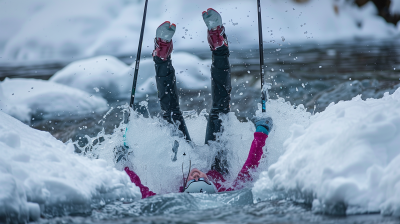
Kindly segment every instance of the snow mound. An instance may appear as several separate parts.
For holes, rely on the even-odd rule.
[[[83,2],[77,0],[67,1],[55,1],[33,0],[28,2],[21,0],[0,2],[0,25],[3,29],[0,35],[0,52],[8,61],[64,60],[108,54],[117,55],[134,55],[136,51],[143,12],[144,1],[124,1],[90,0]],[[291,1],[262,1],[262,14],[265,46],[269,48],[279,47],[278,44],[299,43],[311,41],[325,42],[359,38],[392,38],[399,35],[400,30],[377,15],[375,6],[370,2],[360,8],[343,0],[313,0],[301,4]],[[175,49],[190,50],[207,49],[206,28],[201,16],[201,12],[211,7],[221,12],[230,42],[231,49],[241,48],[245,45],[257,46],[257,11],[256,2],[235,0],[229,1],[204,0],[189,3],[183,0],[175,0],[172,8],[166,0],[149,1],[143,47],[143,53],[149,55],[153,48],[153,40],[156,28],[164,21],[171,21],[178,25],[174,40]],[[392,0],[391,12],[397,12],[399,7],[399,1]],[[20,10],[22,3],[24,7]]]
[[[41,213],[45,215],[66,215],[84,211],[91,211],[91,206],[95,202],[102,204],[108,201],[124,198],[128,199],[140,198],[140,190],[131,183],[128,176],[123,172],[118,171],[107,164],[103,159],[89,159],[75,154],[73,144],[65,144],[57,140],[48,133],[33,129],[4,113],[0,111],[0,184],[1,188],[0,195],[0,221],[8,219],[18,222],[24,222],[37,219]]]
[[[400,216],[400,88],[391,95],[386,93],[383,98],[362,100],[360,95],[351,100],[329,105],[326,110],[313,116],[308,126],[300,125],[294,125],[290,127],[291,136],[287,139],[284,145],[286,152],[279,158],[278,162],[270,166],[267,177],[265,172],[253,190],[262,197],[262,195],[272,189],[281,190],[292,193],[300,199],[312,201],[313,211],[318,212],[336,214],[352,214],[368,212],[380,212],[386,215]]]
[[[107,110],[107,101],[100,97],[96,97],[82,91],[64,85],[42,80],[30,79],[7,79],[0,83],[0,93],[3,89],[4,98],[2,97],[0,106],[3,112],[5,112],[23,121],[28,122],[32,115],[42,113],[46,117],[58,116],[61,114],[79,114],[99,112]]]
[[[113,56],[101,56],[93,58],[77,61],[70,64],[55,74],[49,81],[59,83],[85,91],[92,94],[100,95],[108,99],[129,98],[131,91],[134,73],[135,63],[129,66],[126,65]],[[175,53],[171,55],[175,72],[176,70],[177,84],[178,88],[187,89],[203,89],[210,84],[210,70],[211,60],[202,60],[192,54],[184,53]],[[138,77],[136,96],[143,97],[147,94],[155,94],[157,91],[155,80],[155,70],[152,58],[147,58],[141,61]]]
[[[129,83],[129,77],[122,76],[122,71],[127,70],[127,65],[116,58],[112,56],[99,56],[97,57],[76,61],[75,61],[53,75],[49,81],[63,84],[67,86],[73,87],[92,94],[100,95],[106,98],[118,98],[122,91],[124,84]]]

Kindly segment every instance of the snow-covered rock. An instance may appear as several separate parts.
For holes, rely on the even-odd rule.
[[[126,65],[113,56],[99,56],[93,58],[77,61],[70,64],[51,77],[50,81],[62,84],[82,90],[92,94],[100,95],[108,99],[117,98],[129,98],[131,91],[134,73],[135,63],[129,66]],[[195,90],[204,88],[210,85],[210,70],[211,60],[201,60],[198,57],[188,53],[173,53],[172,56],[173,65],[176,71],[177,83],[178,88]],[[155,80],[155,70],[152,58],[147,58],[141,61],[138,77],[136,97],[142,97],[146,94],[153,94],[157,92]]]
[[[326,110],[311,117],[310,125],[306,126],[300,125],[294,125],[290,127],[291,135],[284,144],[285,152],[276,163],[270,166],[267,176],[265,172],[253,190],[260,197],[271,189],[278,189],[313,199],[312,205],[315,212],[338,213],[344,212],[350,214],[369,212],[380,212],[386,215],[400,216],[400,87],[392,95],[386,94],[382,99],[371,99],[363,100],[358,96],[349,101],[344,101],[328,106]]]
[[[14,221],[24,222],[37,219],[42,212],[51,215],[66,214],[90,210],[90,204],[96,201],[101,203],[122,198],[126,200],[140,198],[140,190],[130,182],[129,178],[124,172],[118,171],[107,164],[104,160],[98,159],[93,160],[74,154],[74,146],[70,144],[65,144],[57,140],[46,132],[35,130],[4,113],[0,112],[0,222],[8,218]]]
[[[83,2],[77,0],[69,1],[28,0],[0,1],[0,25],[2,29],[0,36],[0,54],[4,55],[2,61],[71,60],[82,57],[90,57],[98,55],[135,55],[137,48],[142,17],[144,1],[129,1],[121,0],[113,1],[101,0],[97,1],[91,0]],[[400,32],[393,24],[386,23],[383,18],[379,17],[372,1],[360,8],[343,0],[313,0],[300,4],[290,0],[286,1],[278,1],[270,0],[262,2],[262,12],[265,47],[273,48],[290,43],[317,41],[321,42],[330,41],[346,40],[356,38],[389,38],[398,36]],[[210,0],[196,1],[189,4],[183,0],[176,0],[173,5],[164,0],[154,0],[149,2],[143,46],[143,54],[149,56],[153,48],[153,40],[156,28],[163,22],[168,20],[178,25],[174,40],[175,49],[188,51],[208,48],[206,37],[206,28],[201,16],[202,11],[210,7],[214,8],[221,13],[230,42],[231,49],[241,48],[245,45],[257,46],[258,42],[257,35],[257,11],[256,2],[237,0],[224,0],[218,1]],[[398,0],[392,1],[391,12],[398,11]]]
[[[60,84],[43,80],[29,79],[6,79],[0,83],[0,92],[3,91],[2,102],[3,106],[0,105],[3,112],[5,112],[23,121],[28,122],[33,114],[40,113],[47,117],[58,116],[58,114],[81,114],[97,112],[101,112],[107,110],[107,101],[100,97],[93,96],[83,91]]]

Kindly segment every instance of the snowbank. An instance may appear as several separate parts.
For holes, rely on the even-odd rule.
[[[135,64],[128,66],[113,56],[100,56],[93,58],[77,61],[70,64],[51,77],[50,81],[63,84],[72,87],[85,91],[92,94],[100,95],[108,99],[117,98],[129,98],[130,96],[134,72],[134,68]],[[172,56],[173,65],[176,71],[177,83],[178,88],[196,90],[205,88],[205,86],[210,85],[210,70],[211,60],[202,60],[192,54],[184,53],[174,53]],[[157,92],[155,80],[155,70],[152,58],[147,58],[141,61],[138,78],[136,97],[142,97],[146,94],[154,94]]]
[[[386,215],[400,216],[400,87],[393,95],[386,94],[382,99],[368,99],[364,101],[358,96],[349,101],[344,101],[328,106],[326,110],[313,116],[308,126],[294,125],[290,127],[291,136],[287,139],[284,145],[286,151],[279,159],[277,163],[270,166],[268,174],[264,173],[253,190],[261,198],[271,189],[283,190],[295,195],[300,199],[312,200],[313,210],[317,212],[336,214],[351,214],[369,212],[380,212]]]
[[[35,0],[27,2],[22,0],[0,2],[0,24],[3,31],[0,35],[0,50],[3,56],[3,61],[68,60],[75,58],[107,54],[116,55],[134,55],[137,49],[143,10],[144,1],[127,1],[121,0],[112,2],[105,0],[96,1],[92,0],[83,2],[77,0],[69,1],[52,1]],[[283,45],[298,42],[317,41],[321,42],[343,40],[355,38],[392,38],[399,35],[400,29],[391,24],[387,24],[383,18],[377,16],[376,9],[371,1],[361,8],[342,0],[311,0],[306,3],[299,4],[292,1],[278,1],[270,0],[262,2],[264,40],[269,48],[279,48]],[[167,20],[177,24],[177,30],[174,39],[175,49],[190,51],[200,49],[208,49],[206,37],[206,29],[200,13],[210,7],[217,9],[222,15],[230,42],[231,49],[241,48],[245,45],[256,46],[258,42],[257,35],[257,11],[256,2],[237,0],[223,0],[219,1],[207,0],[192,2],[181,0],[175,0],[173,6],[167,1],[163,0],[154,0],[149,2],[143,46],[143,55],[149,55],[153,48],[153,40],[157,26]],[[391,11],[397,11],[398,0],[391,5]],[[23,9],[19,10],[23,4]]]
[[[46,117],[58,116],[62,114],[74,115],[87,113],[100,112],[107,110],[107,101],[100,97],[96,97],[82,91],[63,85],[43,80],[27,79],[6,79],[0,83],[0,93],[3,89],[2,105],[2,111],[7,113],[23,121],[29,122],[31,115],[42,113]]]
[[[35,130],[4,113],[0,111],[0,184],[1,188],[0,195],[0,222],[6,218],[16,221],[22,222],[38,218],[40,213],[48,215],[67,215],[75,212],[90,211],[92,203],[97,202],[103,204],[109,200],[114,200],[123,198],[132,199],[140,197],[140,190],[131,183],[127,175],[107,165],[104,160],[98,159],[91,160],[74,153],[74,147],[71,143],[66,145],[52,137],[49,133]]]

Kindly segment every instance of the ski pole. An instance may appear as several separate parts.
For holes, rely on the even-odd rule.
[[[139,69],[140,59],[144,32],[145,24],[147,9],[148,0],[146,0],[145,3],[143,16],[141,30],[138,47],[137,55],[135,63],[135,69],[133,83],[132,87],[130,103],[130,107],[134,110],[134,100],[137,82],[138,73]],[[117,152],[116,157],[120,152],[119,156],[115,158],[116,163],[120,162],[123,158],[125,158],[127,152],[128,154],[129,147],[127,144],[126,139],[126,135],[128,128],[126,126],[125,133],[123,136],[123,144],[118,146],[114,148],[114,153]],[[130,113],[128,113],[128,116],[124,116],[124,123],[127,124],[129,120],[129,117]]]
[[[138,48],[136,60],[135,65],[135,69],[133,83],[132,87],[130,103],[130,107],[134,110],[134,101],[136,89],[138,73],[139,69],[140,59],[142,46],[144,30],[145,26],[146,17],[148,0],[146,0],[145,3],[143,16],[141,30]]]
[[[263,44],[262,28],[261,9],[260,0],[257,0],[258,17],[258,21],[259,41],[259,46],[260,62],[260,66],[261,86],[261,98],[262,108],[262,112],[266,112],[266,106],[265,108],[266,100],[266,94],[264,90],[264,63]]]

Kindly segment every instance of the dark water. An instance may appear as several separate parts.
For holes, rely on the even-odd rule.
[[[304,104],[310,112],[323,111],[330,103],[342,100],[349,100],[361,93],[363,98],[381,98],[385,92],[393,93],[400,85],[400,41],[376,41],[358,40],[358,41],[327,44],[287,45],[281,46],[269,44],[265,45],[266,82],[272,83],[271,98],[282,97],[294,105]],[[331,216],[312,213],[310,205],[283,198],[271,200],[262,200],[254,204],[247,198],[246,193],[240,192],[234,195],[227,194],[221,198],[207,199],[175,194],[160,196],[128,203],[124,202],[93,203],[87,211],[54,218],[42,219],[40,223],[400,223],[398,219],[377,214],[346,216]],[[78,116],[71,114],[59,117],[47,118],[42,114],[36,113],[30,125],[37,129],[47,131],[64,142],[71,139],[83,146],[86,142],[85,135],[94,136],[104,128],[107,133],[111,133],[122,120],[122,115],[117,106],[127,103],[129,98],[109,100],[109,106],[115,108],[101,126],[98,122],[105,114],[91,114]],[[232,81],[232,109],[241,120],[252,116],[260,100],[260,86],[258,50],[252,47],[244,49],[231,49]],[[55,62],[44,64],[11,65],[4,64],[0,65],[0,79],[18,77],[47,79],[58,70],[65,66],[68,62]],[[207,90],[185,90],[181,92],[181,109],[185,111],[194,110],[199,113],[202,109],[208,109],[212,99]],[[150,114],[155,117],[160,111],[156,93],[135,101],[148,100]],[[192,52],[205,60],[211,57],[210,51]],[[130,57],[121,56],[120,59],[129,64],[133,62]],[[136,104],[136,108],[147,116],[147,111]]]
[[[343,216],[331,216],[313,213],[310,206],[301,203],[281,198],[279,199],[260,201],[254,204],[251,190],[243,190],[241,191],[215,194],[213,195],[196,195],[177,193],[151,197],[146,199],[130,202],[117,201],[115,202],[92,205],[92,210],[86,214],[78,214],[54,218],[42,219],[37,223],[150,223],[288,223],[320,223],[325,224],[344,223],[348,224],[363,223],[388,223],[392,224],[399,223],[400,219],[391,217],[385,217],[378,214],[370,214]]]

